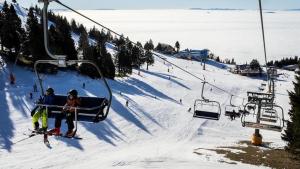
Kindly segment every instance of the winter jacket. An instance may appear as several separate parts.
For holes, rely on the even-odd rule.
[[[43,104],[49,105],[53,105],[54,103],[54,95],[45,95],[43,99]]]
[[[68,98],[67,100],[67,104],[66,102],[64,110],[67,111],[71,112],[75,112],[75,108],[74,107],[80,106],[80,99],[79,98],[75,98],[71,100],[71,99]],[[73,108],[70,108],[71,107]]]

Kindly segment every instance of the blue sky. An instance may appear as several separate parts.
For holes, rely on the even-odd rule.
[[[251,9],[257,9],[258,0],[59,0],[62,2],[76,9],[177,9],[198,8],[228,8]],[[262,0],[264,8],[271,9],[300,9],[300,0]],[[37,4],[38,0],[16,0],[25,7],[30,7],[28,6]],[[54,8],[62,8],[54,4],[49,7]]]

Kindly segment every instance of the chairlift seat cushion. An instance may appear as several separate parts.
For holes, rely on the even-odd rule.
[[[77,120],[80,121],[97,122],[97,117],[101,117],[103,114],[103,110],[107,104],[107,100],[106,98],[90,97],[79,97],[81,104],[79,107],[82,108],[89,108],[98,107],[98,108],[91,110],[86,110],[78,109],[77,114],[78,112]],[[54,101],[54,105],[60,106],[64,106],[67,100],[67,96],[61,95],[55,95]],[[57,114],[62,112],[62,108],[60,107],[50,107],[48,113],[48,118],[55,118]],[[37,107],[32,110],[35,111],[36,111],[38,107],[37,105]]]
[[[261,117],[260,120],[263,121],[267,122],[276,123],[277,121],[277,119],[271,118],[265,118]]]
[[[220,116],[220,114],[218,113],[205,111],[195,110],[193,117],[206,119],[215,120],[219,120]]]

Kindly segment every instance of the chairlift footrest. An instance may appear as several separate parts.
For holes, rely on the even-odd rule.
[[[281,132],[282,131],[282,127],[280,126],[271,125],[258,123],[250,122],[243,122],[243,126],[252,128],[261,129],[275,131]]]

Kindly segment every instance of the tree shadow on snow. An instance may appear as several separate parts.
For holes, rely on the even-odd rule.
[[[14,136],[13,131],[15,129],[12,121],[9,117],[9,108],[6,100],[6,96],[4,92],[5,91],[0,91],[0,101],[2,102],[0,105],[0,111],[1,109],[0,118],[0,147],[1,149],[5,149],[10,152],[11,152],[12,146],[13,142],[12,144],[11,138]],[[1,80],[0,82],[1,84]]]
[[[102,140],[114,146],[116,146],[116,145],[113,140],[120,140],[125,141],[125,140],[121,138],[126,137],[124,133],[110,120],[108,119],[103,120],[105,121],[98,123],[100,124],[86,123],[82,123],[83,126],[90,132],[91,132],[101,140]],[[124,105],[119,102],[115,97],[114,98],[113,96],[111,109],[112,109],[122,117],[129,122],[133,124],[137,127],[149,134],[151,134],[147,128],[143,125],[141,121],[136,118],[128,109],[124,107]]]
[[[156,76],[163,79],[168,80],[186,89],[190,90],[190,88],[177,80],[174,79],[180,79],[175,76],[172,76],[167,74],[159,73],[149,72],[151,71],[140,70],[144,73],[149,74],[155,76]],[[170,76],[170,80],[169,78]]]
[[[143,125],[141,121],[136,118],[137,117],[133,115],[132,112],[131,112],[121,103],[113,96],[112,102],[112,106],[111,106],[113,110],[126,120],[131,123],[135,125],[137,127],[149,134],[151,134],[147,128]]]
[[[118,127],[114,125],[112,121],[108,119],[105,120],[105,121],[98,123],[100,124],[86,123],[82,123],[82,124],[88,131],[92,133],[96,136],[98,137],[98,139],[102,140],[114,146],[116,146],[116,145],[113,140],[119,140],[126,141],[120,136],[121,134],[124,138],[125,134],[122,131],[118,129]]]
[[[142,113],[142,115],[143,115],[151,121],[162,128],[162,125],[157,121],[148,113],[139,106],[138,103],[137,103],[133,100],[127,96],[123,95],[122,96],[123,98],[129,101],[129,104],[128,109],[136,115],[136,116],[141,117],[138,113]]]
[[[17,95],[9,95],[9,99],[11,100],[11,104],[12,103],[14,108],[17,109],[18,112],[22,112],[20,113],[24,116],[22,117],[28,118],[31,110],[27,105],[21,96],[26,96],[26,93],[23,91],[19,91],[21,92],[17,91],[19,92],[19,96]]]
[[[168,96],[154,88],[150,85],[145,83],[145,82],[138,80],[140,79],[132,78],[128,78],[128,79],[124,81],[129,84],[130,87],[135,86],[136,86],[141,90],[143,94],[146,92],[151,94],[155,96],[154,98],[159,98],[168,100],[179,104],[179,102],[172,98]],[[127,93],[129,92],[126,90],[130,90],[130,88],[125,88],[127,89],[122,91],[122,92]],[[137,93],[132,93],[135,94]]]

